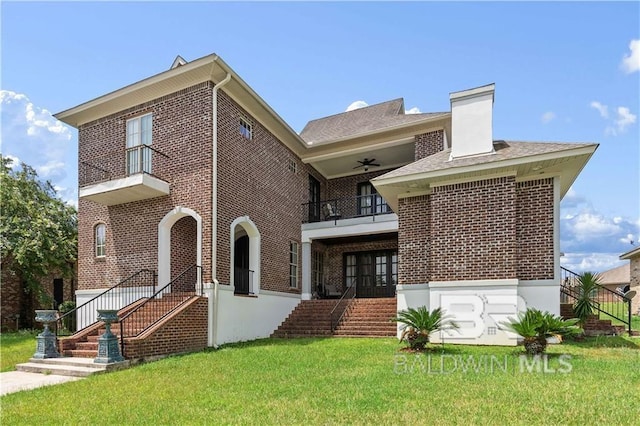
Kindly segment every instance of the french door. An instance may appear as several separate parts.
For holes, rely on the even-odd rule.
[[[362,298],[385,297],[393,297],[395,294],[395,289],[397,282],[397,266],[398,258],[396,250],[387,250],[383,251],[374,251],[368,252],[348,253],[344,255],[344,278],[346,287],[356,286],[356,296]]]

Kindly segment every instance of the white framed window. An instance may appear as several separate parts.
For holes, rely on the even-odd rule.
[[[290,245],[290,259],[289,264],[290,288],[298,288],[298,243],[291,240]]]
[[[291,158],[290,157],[288,167],[290,172],[295,173],[293,174],[297,173],[297,164],[295,160]]]
[[[128,175],[140,173],[152,173],[152,149],[148,147],[152,146],[152,114],[147,114],[127,120],[126,125],[127,130],[126,143],[126,158],[127,164],[126,169]]]
[[[95,226],[95,235],[94,239],[95,243],[95,257],[106,257],[106,224],[100,223]]]
[[[251,140],[253,136],[253,126],[250,120],[243,116],[240,116],[239,121],[239,130],[241,135],[243,136],[247,139]]]

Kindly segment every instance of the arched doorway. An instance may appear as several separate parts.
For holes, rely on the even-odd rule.
[[[193,210],[185,207],[178,206],[166,214],[158,226],[158,286],[164,286],[191,265],[202,265],[202,220],[199,214]],[[202,278],[198,277],[198,284]]]
[[[260,266],[260,235],[254,223],[246,216],[235,219],[231,226],[231,262],[230,281],[234,287],[234,294],[259,294]]]

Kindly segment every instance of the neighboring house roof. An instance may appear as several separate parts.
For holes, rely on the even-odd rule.
[[[315,145],[330,142],[371,132],[399,126],[403,124],[416,122],[450,114],[450,112],[446,112],[411,114],[405,114],[403,98],[399,98],[377,104],[309,121],[300,134],[301,138],[307,143]]]
[[[640,246],[638,246],[627,252],[623,254],[618,257],[622,260],[625,260],[634,258],[640,256]]]
[[[604,285],[625,284],[630,284],[630,263],[625,264],[620,266],[603,272],[599,273],[600,279],[600,284]]]

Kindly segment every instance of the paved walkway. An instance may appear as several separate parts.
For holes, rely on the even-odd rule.
[[[82,379],[82,377],[74,377],[49,374],[34,373],[18,371],[11,371],[0,373],[0,395],[3,395],[20,391],[30,389],[62,383],[70,381],[76,381]]]

